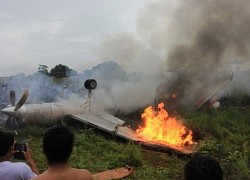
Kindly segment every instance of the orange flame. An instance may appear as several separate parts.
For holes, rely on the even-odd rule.
[[[159,105],[158,103],[158,110],[157,110],[151,106],[147,107],[144,111],[144,112],[141,116],[141,117],[143,121],[143,126],[139,127],[136,131],[138,137],[149,141],[152,141],[164,144],[171,144],[181,146],[189,144],[189,145],[194,143],[192,139],[192,131],[187,129],[183,124],[182,122],[173,117],[169,117],[168,113],[164,108],[164,103],[160,103]]]

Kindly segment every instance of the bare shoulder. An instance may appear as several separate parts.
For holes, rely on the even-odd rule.
[[[88,170],[84,169],[80,169],[72,168],[72,172],[73,171],[75,175],[78,175],[76,176],[80,178],[78,179],[83,179],[84,176],[84,180],[92,180],[93,179],[92,175]]]
[[[39,175],[31,179],[32,180],[42,180],[46,179],[46,175],[42,174]]]
[[[93,180],[92,174],[87,170],[85,169],[80,169],[72,168],[62,171],[54,171],[53,173],[45,172],[30,180],[46,180],[50,179],[57,180],[65,179],[86,180]]]

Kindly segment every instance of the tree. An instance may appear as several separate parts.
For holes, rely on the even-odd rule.
[[[56,78],[70,77],[73,76],[77,75],[77,72],[74,70],[73,70],[66,66],[61,64],[60,64],[58,65],[57,65],[53,68],[51,69],[50,74],[52,76]]]
[[[48,66],[46,65],[40,64],[38,68],[38,72],[41,73],[46,74],[44,75],[49,75],[48,68]]]

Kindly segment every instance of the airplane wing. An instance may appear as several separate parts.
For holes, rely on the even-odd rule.
[[[95,112],[93,111],[85,111],[84,113],[78,114],[72,114],[68,116],[83,123],[90,125],[94,127],[105,131],[109,133],[114,134],[120,137],[128,140],[137,141],[139,140],[133,130],[125,126],[123,126],[125,122],[118,118],[112,115],[102,111]]]
[[[96,127],[105,131],[111,132],[115,132],[117,128],[117,126],[122,125],[125,123],[125,122],[114,116],[112,116],[112,115],[102,111],[95,112],[91,110],[92,111],[89,111],[87,110],[82,113],[78,114],[72,114],[68,116],[79,121],[90,125]]]
[[[103,130],[111,134],[113,134],[117,136],[127,140],[136,142],[144,146],[149,147],[154,149],[154,148],[162,150],[169,151],[170,150],[175,152],[178,154],[182,154],[187,155],[192,154],[193,150],[186,149],[182,147],[176,147],[172,145],[151,142],[146,140],[141,139],[137,136],[135,131],[125,126],[124,125],[125,122],[114,116],[110,114],[101,111],[96,112],[92,111],[84,111],[86,112],[75,114],[73,114],[69,115],[69,117],[94,127],[98,129]]]

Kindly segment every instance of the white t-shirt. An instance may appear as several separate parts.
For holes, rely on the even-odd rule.
[[[31,169],[26,163],[20,162],[15,162],[15,163],[8,161],[2,161],[4,162],[0,162],[0,180],[28,180],[38,175],[34,174]]]

